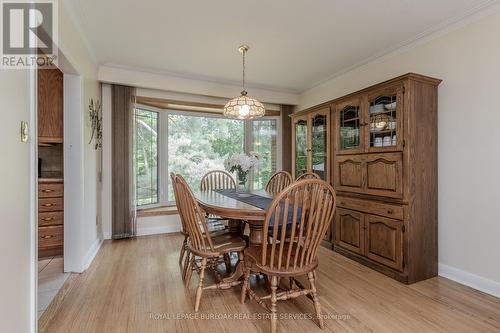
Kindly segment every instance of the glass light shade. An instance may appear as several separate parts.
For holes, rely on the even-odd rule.
[[[225,106],[224,105],[223,115],[230,118],[243,119],[253,119],[261,117],[265,115],[265,109],[262,103],[255,99],[249,97],[245,95],[241,95],[241,96],[234,98],[227,102]]]

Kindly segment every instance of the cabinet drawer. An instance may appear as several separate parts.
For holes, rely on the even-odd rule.
[[[38,225],[39,227],[44,226],[59,225],[63,225],[64,221],[64,215],[63,211],[58,211],[56,212],[42,212],[38,214]]]
[[[338,196],[338,206],[341,207],[354,210],[395,219],[403,220],[403,207],[401,206],[389,204],[373,201],[367,200],[342,197]]]
[[[63,183],[39,183],[38,188],[38,198],[42,198],[63,197],[64,193]]]
[[[64,234],[63,227],[62,225],[56,226],[38,227],[38,234],[39,248],[58,246],[62,246],[63,244]]]
[[[38,212],[43,212],[62,211],[64,208],[63,198],[42,198],[38,200]]]

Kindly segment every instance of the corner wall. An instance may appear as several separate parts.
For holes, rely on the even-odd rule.
[[[462,25],[454,30],[405,49],[332,79],[303,93],[297,110],[306,108],[408,72],[414,72],[439,78],[443,80],[439,88],[438,134],[439,238],[439,271],[442,275],[500,297],[500,243],[498,239],[500,232],[500,178],[498,170],[500,163],[500,117],[498,96],[500,91],[500,11]]]
[[[90,50],[85,47],[85,42],[84,37],[76,25],[73,14],[72,9],[69,4],[64,1],[59,1],[59,47],[64,55],[81,77],[83,87],[81,105],[79,112],[83,113],[84,126],[83,131],[83,183],[83,229],[82,270],[86,269],[95,255],[102,241],[102,231],[100,215],[98,209],[100,206],[100,194],[101,188],[99,180],[100,164],[100,151],[93,148],[93,144],[88,144],[91,136],[91,130],[88,112],[88,106],[91,98],[95,100],[101,100],[100,93],[100,85],[97,79],[97,68]]]

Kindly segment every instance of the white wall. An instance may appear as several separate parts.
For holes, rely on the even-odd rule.
[[[91,129],[88,114],[88,106],[91,98],[95,100],[100,99],[100,86],[97,80],[97,67],[94,61],[91,53],[85,46],[85,41],[79,29],[75,24],[74,15],[72,11],[72,7],[67,5],[67,1],[59,1],[59,47],[64,55],[81,77],[82,83],[82,92],[81,107],[79,111],[83,114],[84,127],[82,131],[83,135],[83,234],[82,262],[83,264],[82,270],[86,269],[96,252],[102,240],[102,232],[101,223],[99,218],[98,205],[100,202],[100,187],[99,180],[100,160],[100,152],[94,149],[92,144],[88,144],[91,136]]]
[[[28,75],[25,70],[0,70],[0,99],[2,103],[2,110],[0,114],[0,140],[2,147],[2,163],[0,163],[0,219],[2,227],[2,240],[0,244],[0,262],[2,266],[0,277],[0,327],[3,332],[29,332],[34,314],[30,308],[30,298],[34,289],[30,281],[30,275],[36,273],[31,270],[31,253],[33,249],[31,245],[30,210],[30,144],[20,142],[20,120],[29,121],[33,131],[33,124],[30,120],[29,105],[29,84]],[[32,131],[30,140],[36,140]]]
[[[166,215],[160,216],[142,217],[138,218],[137,223],[137,232],[138,236],[156,234],[166,233],[181,232],[181,224],[180,217],[177,213],[176,215]]]
[[[303,93],[300,98],[299,110],[343,95],[408,72],[415,72],[443,79],[439,89],[438,133],[439,165],[439,252],[440,274],[445,275],[495,294],[500,297],[500,211],[498,207],[500,200],[500,178],[499,174],[500,156],[500,105],[498,98],[500,91],[500,12],[488,15],[429,40],[373,62],[324,83]]]

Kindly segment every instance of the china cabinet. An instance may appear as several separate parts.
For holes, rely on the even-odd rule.
[[[320,109],[332,109],[331,144],[333,148],[332,156],[328,159],[332,183],[337,193],[337,209],[330,241],[335,251],[400,281],[406,283],[417,282],[437,275],[437,125],[437,97],[440,80],[417,74],[410,73],[350,94],[297,113],[293,120],[295,133],[302,129],[301,137],[308,138],[311,130],[310,113]],[[296,153],[295,160],[296,172],[300,173],[308,164],[299,159]],[[298,141],[295,136],[295,150],[298,151]],[[309,160],[312,154],[303,154]]]

